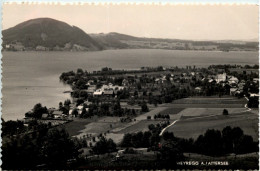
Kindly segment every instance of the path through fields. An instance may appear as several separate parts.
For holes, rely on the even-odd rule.
[[[162,136],[165,130],[170,127],[174,125],[178,120],[176,120],[169,125],[163,129],[159,135],[160,136]]]

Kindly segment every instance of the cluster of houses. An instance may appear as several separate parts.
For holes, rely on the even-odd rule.
[[[122,86],[113,85],[111,82],[107,85],[103,85],[100,89],[96,89],[96,85],[91,82],[88,87],[86,91],[94,96],[109,96],[116,95],[118,90],[128,89],[130,96],[136,96],[141,97],[145,94],[143,90],[145,90],[146,94],[151,94],[155,96],[160,96],[162,91],[164,87],[166,87],[170,85],[174,85],[180,89],[184,88],[188,88],[192,89],[196,92],[201,92],[203,88],[199,86],[197,87],[191,87],[191,82],[200,80],[201,81],[207,80],[210,83],[214,81],[215,82],[222,85],[223,87],[227,85],[230,87],[230,95],[234,95],[238,94],[242,92],[245,84],[245,80],[239,80],[238,78],[231,75],[227,75],[224,71],[220,74],[212,74],[206,75],[205,73],[193,71],[188,72],[188,71],[184,72],[178,71],[180,72],[175,72],[160,74],[146,75],[144,78],[142,74],[138,75],[125,77],[122,82]],[[145,84],[142,84],[142,89],[137,89],[136,84],[140,83],[143,79],[148,79]],[[254,78],[253,82],[257,83],[259,82],[259,78]],[[135,81],[129,81],[133,79]]]
[[[77,45],[79,44],[75,44],[69,43],[71,42],[65,44],[64,47],[61,47],[57,45],[55,47],[51,48],[40,45],[38,45],[35,47],[25,47],[21,42],[15,41],[4,45],[3,48],[4,50],[11,51],[43,51],[48,51],[52,50],[57,51],[83,51],[87,50],[87,48],[83,46]]]
[[[208,75],[208,77],[207,77],[209,83],[216,81],[216,83],[221,84],[223,87],[227,85],[228,86],[230,87],[230,95],[234,95],[233,96],[237,95],[241,93],[243,93],[244,85],[245,87],[246,81],[244,80],[239,80],[238,78],[231,75],[227,75],[226,73],[221,73],[223,74],[212,75]],[[254,78],[253,81],[255,83],[259,83],[259,78]],[[249,93],[251,97],[252,96],[260,96],[257,94],[253,93]],[[195,90],[201,90],[201,87],[196,87]],[[203,82],[206,78],[203,78],[202,80]]]
[[[25,49],[24,45],[20,42],[13,42],[9,44],[6,44],[3,48],[7,50],[22,51],[26,50]]]

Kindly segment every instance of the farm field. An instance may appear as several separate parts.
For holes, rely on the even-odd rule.
[[[80,131],[86,127],[84,126],[92,122],[90,121],[92,120],[86,119],[74,119],[74,121],[64,124],[64,127],[67,131],[70,136],[74,136],[80,134]]]
[[[227,96],[219,98],[220,97],[193,97],[180,99],[176,100],[171,103],[164,104],[161,106],[165,107],[182,108],[244,108],[244,106],[247,102],[245,98],[238,99],[238,98]]]
[[[159,113],[164,115],[167,114],[172,115],[180,113],[181,111],[185,109],[186,108],[167,108],[164,110],[159,112]]]
[[[223,111],[223,109],[221,108],[187,108],[178,113],[180,115],[184,117],[203,116],[212,115],[222,115]],[[224,108],[228,110],[229,114],[239,113],[247,110],[244,108]]]
[[[172,103],[177,104],[245,104],[246,102],[247,101],[243,98],[239,99],[238,98],[230,97],[226,96],[228,97],[220,97],[222,98],[216,97],[199,97],[185,98],[176,100]]]
[[[192,104],[178,103],[164,104],[163,107],[174,108],[223,108],[221,109],[226,108],[243,108],[245,106],[246,102],[245,103],[237,104],[217,104],[217,103],[215,104],[211,103],[213,104],[208,103],[210,104]]]
[[[166,107],[158,107],[154,109],[149,111],[149,112],[146,113],[138,116],[134,119],[136,119],[136,121],[146,120],[147,118],[147,116],[151,116],[152,119],[154,115],[160,113],[160,112],[165,110],[166,109],[168,108]]]
[[[154,120],[153,118],[155,114],[170,114],[170,124],[177,119],[177,122],[165,131],[173,132],[175,136],[185,138],[196,138],[200,135],[205,133],[207,129],[217,129],[221,130],[226,126],[236,127],[237,126],[241,127],[245,134],[253,136],[254,140],[258,140],[258,110],[255,109],[248,112],[245,107],[246,101],[244,98],[240,99],[228,96],[226,97],[194,97],[177,100],[173,103],[161,105],[155,108],[150,108],[150,111],[134,118],[132,122],[128,122],[122,123],[119,117],[101,117],[94,121],[81,119],[65,124],[71,136],[76,136],[80,137],[89,134],[96,136],[102,133],[106,133],[106,138],[112,138],[116,143],[120,143],[125,133],[134,133],[140,131],[148,131],[148,124],[156,124],[162,122],[162,120]],[[228,117],[223,115],[223,109],[227,109],[229,113]],[[147,120],[147,116],[151,116],[151,120]]]
[[[166,110],[170,110],[172,108],[181,108],[179,107],[186,108],[182,110],[176,115],[170,115],[171,118],[175,118],[179,117],[179,120],[172,126],[166,130],[170,132],[173,132],[175,136],[185,138],[192,138],[196,139],[200,135],[205,133],[207,129],[216,129],[221,130],[227,126],[235,127],[239,127],[243,130],[245,134],[251,135],[255,139],[253,140],[258,140],[258,110],[253,110],[249,111],[244,107],[247,101],[243,97],[242,99],[238,99],[234,97],[224,97],[220,98],[216,97],[194,97],[190,98],[186,98],[174,101],[174,103],[164,105],[170,107]],[[222,116],[223,109],[227,109],[230,114],[227,116]]]
[[[114,117],[113,116],[114,120],[112,120],[112,117],[101,117],[97,122],[93,122],[86,125],[85,124],[85,128],[79,131],[81,133],[77,136],[83,136],[87,134],[90,134],[94,136],[101,134],[108,133],[113,129],[120,127],[121,127],[125,124],[120,122],[120,118],[118,117]]]
[[[73,118],[75,119],[71,122],[63,125],[68,132],[70,136],[81,136],[87,134],[95,134],[106,133],[107,131],[119,126],[120,124],[121,126],[120,118],[118,117],[102,117],[96,120],[90,119]]]
[[[177,122],[171,127],[167,129],[167,131],[172,132],[173,132],[175,136],[183,138],[193,138],[195,139],[200,135],[205,133],[207,129],[216,129],[221,130],[225,127],[228,126],[235,127],[239,127],[243,130],[245,134],[251,135],[255,141],[258,140],[258,115],[254,114],[250,112],[243,112],[243,113],[225,116],[221,115],[215,116],[203,117],[191,118],[180,120]]]
[[[161,122],[164,122],[161,120],[144,120],[140,121],[137,123],[124,129],[123,129],[117,133],[125,133],[123,134],[130,133],[135,133],[140,131],[145,132],[143,131],[148,131],[149,129],[148,130],[148,125],[153,124],[155,125]],[[172,122],[171,120],[170,122]]]

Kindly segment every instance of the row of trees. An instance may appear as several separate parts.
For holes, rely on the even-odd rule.
[[[231,153],[239,154],[243,154],[253,152],[258,152],[258,142],[254,142],[252,137],[244,134],[242,130],[238,127],[232,128],[229,126],[225,127],[222,131],[211,129],[212,130],[207,130],[205,134],[199,136],[195,141],[191,138],[189,139],[179,138],[175,137],[172,132],[165,132],[161,138],[159,135],[160,129],[156,129],[155,126],[149,125],[150,131],[144,132],[145,133],[140,132],[132,134],[125,134],[121,144],[122,147],[146,147],[155,150],[157,150],[163,147],[163,144],[158,144],[167,141],[171,141],[179,148],[178,151],[197,153],[212,156],[219,156]]]
[[[136,112],[135,109],[122,108],[119,101],[113,101],[115,102],[107,103],[103,103],[99,104],[93,103],[88,105],[84,104],[83,107],[80,117],[84,118],[88,118],[94,116],[94,115],[101,116],[117,116],[121,117],[123,116],[127,116],[131,117],[136,116]],[[79,114],[77,110],[78,109],[74,109],[71,114],[76,116]],[[86,110],[87,109],[89,110]]]
[[[241,154],[253,152],[257,152],[258,150],[258,142],[254,142],[252,137],[248,135],[245,135],[242,130],[238,127],[232,128],[228,126],[229,127],[225,127],[222,131],[211,129],[213,130],[207,130],[207,131],[204,135],[200,135],[197,139],[192,145],[194,149],[195,152],[212,156],[217,156],[230,153]]]
[[[161,113],[154,115],[154,119],[170,119],[170,118],[169,114],[159,114]]]

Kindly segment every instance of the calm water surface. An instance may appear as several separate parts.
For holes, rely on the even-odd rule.
[[[3,76],[2,81],[3,87],[2,91],[3,97],[2,102],[2,117],[6,120],[14,120],[24,118],[24,113],[33,108],[34,104],[41,103],[45,106],[50,107],[57,107],[59,102],[70,98],[68,94],[64,94],[63,92],[70,89],[69,86],[66,86],[59,82],[59,75],[64,72],[81,68],[89,71],[98,70],[106,66],[115,69],[137,69],[143,66],[156,66],[160,65],[165,66],[176,66],[185,67],[186,65],[207,66],[214,64],[239,64],[243,65],[248,64],[258,64],[258,52],[223,52],[189,51],[161,50],[140,49],[138,50],[110,50],[94,52],[3,52],[2,66]]]

